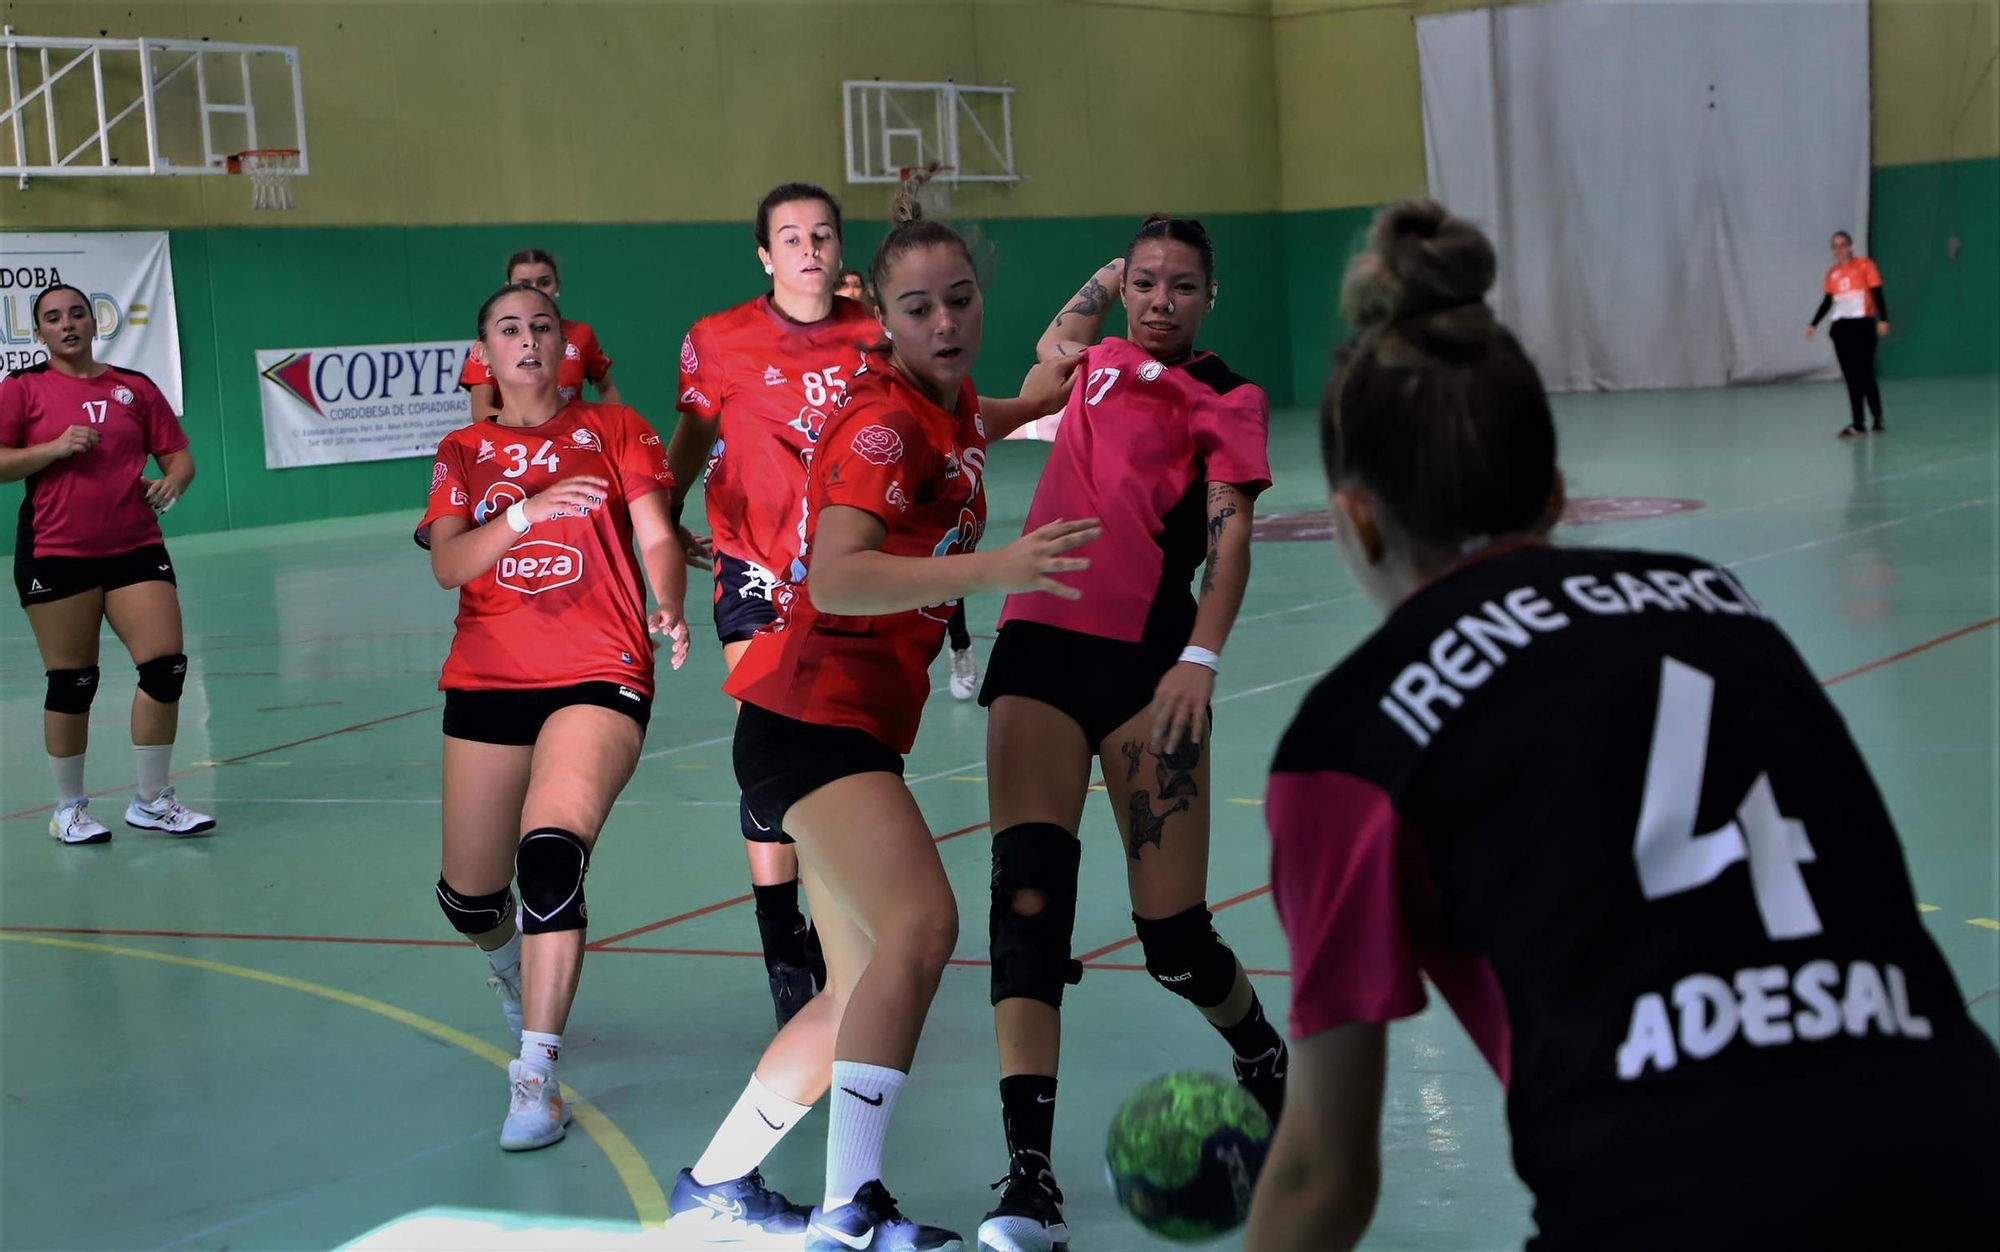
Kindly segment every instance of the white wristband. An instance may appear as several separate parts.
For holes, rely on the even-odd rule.
[[[1180,655],[1179,660],[1199,665],[1219,674],[1219,654],[1211,650],[1195,645],[1187,645]]]
[[[506,510],[505,517],[509,525],[518,533],[526,534],[532,525],[525,512],[524,502],[518,500]]]

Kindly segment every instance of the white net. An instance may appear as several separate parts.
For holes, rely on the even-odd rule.
[[[242,173],[249,175],[252,185],[252,210],[293,210],[296,206],[292,184],[298,167],[299,152],[292,150],[245,151],[237,156]]]

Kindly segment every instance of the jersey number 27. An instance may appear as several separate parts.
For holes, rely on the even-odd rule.
[[[1731,819],[1717,830],[1696,834],[1696,820],[1703,790],[1715,681],[1710,675],[1669,657],[1663,660],[1658,706],[1633,850],[1641,889],[1649,901],[1705,886],[1736,862],[1747,860],[1752,890],[1767,934],[1774,939],[1800,938],[1821,933],[1822,926],[1799,865],[1816,859],[1803,824],[1780,813],[1768,773],[1759,772]]]

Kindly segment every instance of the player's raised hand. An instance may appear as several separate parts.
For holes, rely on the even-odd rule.
[[[989,589],[1003,592],[1046,592],[1067,599],[1079,599],[1083,592],[1057,580],[1052,575],[1087,570],[1090,565],[1090,559],[1061,555],[1101,537],[1102,527],[1097,519],[1052,522],[1018,539],[992,554],[988,575]]]

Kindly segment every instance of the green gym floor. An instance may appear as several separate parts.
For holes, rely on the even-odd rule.
[[[527,1155],[497,1149],[511,1048],[481,959],[437,915],[439,668],[454,611],[408,534],[422,503],[418,477],[405,513],[176,541],[191,661],[175,767],[182,798],[220,819],[213,837],[179,840],[124,829],[108,847],[60,847],[45,836],[49,783],[38,729],[43,680],[24,617],[5,610],[0,657],[0,1244],[7,1249],[326,1249],[431,1207],[490,1210],[617,1226],[664,1216],[663,1194],[732,1102],[773,1028],[737,833],[730,711],[698,575],[694,658],[680,674],[665,672],[643,764],[608,823],[590,881],[593,939],[561,1074],[584,1102],[566,1143]],[[1898,820],[1927,925],[1986,1031],[2000,1031],[2000,896],[1996,896],[1996,461],[2000,382],[1990,377],[1892,383],[1886,437],[1836,441],[1846,402],[1838,385],[1567,398],[1559,402],[1571,495],[1601,501],[1564,541],[1687,550],[1731,565],[1788,630],[1847,718]],[[944,663],[908,774],[961,900],[961,962],[946,974],[890,1144],[887,1182],[915,1217],[974,1231],[1003,1165],[984,951],[988,864],[982,711],[945,694]],[[1260,802],[1270,750],[1308,683],[1373,628],[1374,618],[1322,542],[1264,542],[1218,688],[1211,902],[1276,1018],[1287,1002],[1286,953],[1270,904]],[[1100,1165],[1104,1129],[1119,1100],[1144,1076],[1179,1067],[1227,1068],[1221,1042],[1137,965],[1114,827],[1101,803],[1089,811],[1077,948],[1093,971],[1070,995],[1057,1155],[1079,1252],[1160,1247],[1113,1207]],[[1449,1015],[1436,1008],[1393,1031],[1382,1200],[1367,1246],[1418,1249],[1516,1248],[1529,1228],[1527,1196],[1511,1175],[1501,1090]],[[108,634],[89,776],[107,820],[119,817],[131,777],[124,714],[134,677]],[[1310,417],[1288,412],[1274,425],[1268,515],[1325,508]],[[1017,533],[1045,447],[1007,442],[988,461],[993,534]],[[818,1114],[767,1162],[773,1184],[809,1201],[820,1191],[824,1117]],[[974,630],[990,633],[998,600],[972,603]]]

